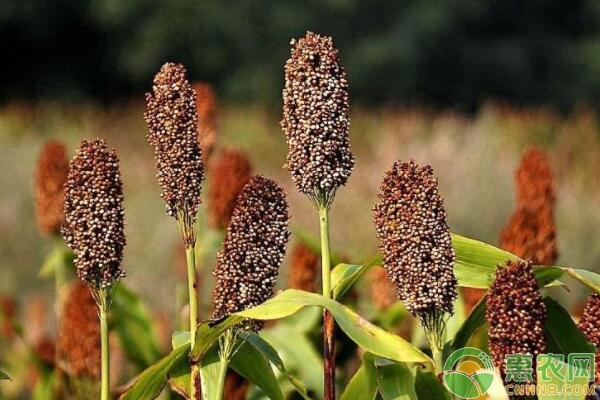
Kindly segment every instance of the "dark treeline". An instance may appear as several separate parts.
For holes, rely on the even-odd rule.
[[[0,37],[4,59],[0,66],[0,97],[5,100],[12,98],[47,98],[77,99],[88,96],[108,100],[148,90],[152,77],[165,60],[185,62],[192,78],[211,81],[225,100],[278,104],[283,82],[283,64],[288,56],[288,40],[310,30],[333,36],[349,75],[353,100],[368,104],[421,104],[458,107],[469,110],[488,98],[498,98],[521,104],[551,104],[565,110],[581,102],[600,104],[600,3],[596,0],[362,0],[295,0],[291,1],[229,0],[181,0],[177,1],[123,0],[9,0],[0,2]]]

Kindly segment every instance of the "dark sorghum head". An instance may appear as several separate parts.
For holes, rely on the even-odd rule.
[[[208,82],[194,82],[193,87],[197,95],[196,105],[198,116],[198,139],[204,162],[206,163],[208,159],[212,154],[217,140],[217,124],[216,120],[217,106],[216,96],[212,87]]]
[[[186,70],[182,64],[165,63],[155,77],[152,92],[146,94],[146,111],[144,115],[148,128],[147,140],[154,148],[158,182],[162,188],[161,195],[166,202],[167,213],[178,221],[183,228],[183,234],[186,245],[191,246],[195,241],[194,227],[200,202],[201,183],[204,177],[204,168],[201,155],[201,150],[198,144],[198,119],[196,107],[196,93],[192,88],[186,77]]]
[[[591,343],[596,346],[596,365],[595,369],[596,379],[596,384],[600,385],[600,294],[594,293],[589,298],[584,308],[582,316],[579,322],[579,328]]]
[[[532,263],[521,261],[508,261],[505,266],[498,267],[495,280],[488,291],[486,317],[488,325],[489,346],[494,363],[504,378],[506,371],[505,356],[511,354],[529,354],[533,356],[534,368],[537,355],[545,352],[546,346],[543,328],[546,317],[546,308],[538,289],[538,284],[533,273]],[[532,375],[535,383],[535,374]]]
[[[227,149],[220,152],[211,162],[209,166],[208,210],[209,221],[212,226],[218,229],[225,229],[229,224],[236,202],[238,196],[251,177],[252,167],[248,157],[242,152],[238,150]]]
[[[299,241],[293,248],[290,257],[288,277],[288,286],[289,288],[302,290],[310,292],[315,292],[317,288],[317,279],[319,275],[319,268],[320,262],[319,257],[309,246]]]
[[[395,283],[399,297],[410,312],[421,319],[425,326],[430,323],[435,324],[444,313],[452,314],[454,310],[454,302],[457,296],[457,282],[453,270],[454,254],[443,201],[439,194],[437,181],[430,166],[420,166],[413,161],[407,163],[396,161],[384,177],[378,197],[381,201],[374,206],[374,220],[388,278]]]
[[[285,64],[285,86],[283,92],[283,117],[281,124],[288,143],[288,151],[286,167],[290,172],[293,181],[299,191],[307,195],[314,201],[331,202],[336,191],[340,186],[345,185],[353,169],[355,161],[350,149],[348,136],[349,120],[349,105],[348,84],[344,68],[340,64],[338,50],[334,48],[332,38],[308,32],[305,36],[297,41],[292,40],[291,58]]]
[[[67,152],[65,146],[61,143],[57,141],[48,141],[41,150],[37,163],[34,176],[35,184],[34,192],[35,194],[35,206],[38,225],[41,232],[47,234],[58,234],[63,221],[63,205],[64,191],[63,187],[67,178],[68,168]]]
[[[68,176],[65,187],[64,209],[65,221],[62,228],[62,233],[66,243],[75,255],[75,263],[79,278],[94,289],[107,288],[126,275],[121,265],[125,243],[123,198],[122,183],[116,151],[108,149],[105,141],[98,139],[90,141],[84,139],[70,162]]]
[[[58,338],[57,342],[59,366],[70,376],[80,378],[86,377],[96,379],[100,379],[101,353],[100,327],[98,319],[98,309],[95,301],[89,289],[81,283],[75,282],[67,287],[65,299],[62,304],[61,317],[58,329]]]
[[[218,253],[214,274],[216,282],[213,294],[214,311],[212,317],[216,319],[261,304],[272,296],[279,270],[290,234],[288,226],[289,222],[288,204],[283,189],[273,180],[260,176],[254,176],[244,188],[239,197],[221,249]],[[262,325],[258,322],[249,322],[246,326],[252,329],[259,329]]]

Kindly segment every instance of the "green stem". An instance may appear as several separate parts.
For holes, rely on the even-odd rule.
[[[323,321],[323,348],[324,370],[324,400],[335,400],[335,370],[336,366],[335,353],[335,322],[333,316],[325,309]],[[322,288],[323,296],[327,298],[332,298],[331,285],[331,272],[330,249],[329,226],[329,211],[325,201],[319,204],[320,236],[321,240],[322,276]]]
[[[192,349],[194,348],[196,339],[196,333],[198,321],[198,292],[197,277],[195,265],[195,249],[193,245],[186,248],[187,273],[188,277],[188,289],[189,311],[190,344]],[[199,380],[198,378],[200,374],[198,364],[191,364],[191,374],[190,391],[192,400],[200,400],[200,393]]]
[[[329,227],[329,215],[327,207],[322,204],[319,208],[320,230],[321,249],[322,267],[322,293],[324,297],[331,298],[331,275],[330,271],[331,267],[330,262],[330,250]]]
[[[443,372],[443,356],[442,339],[439,332],[433,331],[429,331],[425,328],[427,338],[429,342],[432,353],[434,364],[434,371],[436,376],[440,377]]]
[[[101,400],[109,400],[110,380],[110,375],[109,366],[110,362],[109,355],[108,322],[107,320],[109,299],[108,298],[108,294],[106,289],[102,289],[99,294],[100,294],[99,314],[100,321],[101,341]]]

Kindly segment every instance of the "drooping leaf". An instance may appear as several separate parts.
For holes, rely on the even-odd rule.
[[[453,247],[456,255],[454,271],[460,286],[487,289],[493,281],[495,274],[496,267],[500,264],[502,264],[509,260],[519,260],[517,256],[509,252],[505,251],[483,242],[455,234],[451,234]]]
[[[1,370],[0,371],[0,380],[12,380],[11,378],[5,371]]]
[[[415,378],[410,368],[404,363],[397,363],[377,357],[374,362],[377,373],[377,379],[379,392],[384,400],[417,400],[417,396],[414,385],[415,383]]]
[[[365,353],[362,359],[362,363],[360,367],[353,376],[342,394],[340,400],[374,400],[378,393],[378,387],[377,376],[374,364],[373,363],[373,356],[369,353]]]
[[[242,343],[232,358],[231,363],[232,368],[243,377],[257,386],[271,399],[276,400],[283,400],[284,396],[279,386],[278,381],[267,358],[256,346],[256,340],[252,343],[248,340],[241,340]]]
[[[357,344],[375,355],[401,362],[414,362],[431,364],[432,360],[422,352],[400,337],[387,332],[364,319],[348,308],[332,299],[328,299],[320,295],[292,289],[281,292],[266,302],[254,308],[234,314],[215,326],[205,322],[199,326],[196,345],[192,352],[191,357],[197,361],[206,352],[208,343],[213,343],[223,331],[246,318],[265,320],[276,319],[291,315],[307,306],[317,306],[325,308],[331,312],[340,328]]]
[[[165,385],[170,371],[174,364],[183,357],[185,359],[190,349],[189,345],[183,345],[173,350],[166,356],[149,367],[140,374],[129,384],[127,389],[120,397],[121,400],[147,400],[154,399],[159,396]]]
[[[158,346],[152,318],[148,309],[139,296],[132,291],[126,288],[123,284],[119,284],[116,289],[113,298],[113,302],[111,307],[110,320],[111,328],[115,330],[129,359],[135,363],[140,369],[144,369],[156,361],[160,358],[160,351]]]
[[[223,392],[223,382],[219,382],[219,378],[222,368],[227,368],[227,361],[220,358],[218,353],[219,347],[218,343],[215,343],[204,356],[200,364],[200,368],[202,399],[205,400],[221,400]]]
[[[343,264],[339,264],[332,270],[331,275],[332,294],[334,299],[338,300],[342,298],[343,296],[368,270],[374,266],[382,264],[382,259],[380,256],[376,256],[367,262],[361,265]]]
[[[569,369],[575,368],[574,366],[557,360],[557,362],[559,373],[566,379],[563,379],[553,373],[548,374],[548,380],[543,380],[541,370],[538,370],[537,377],[538,387],[540,386],[552,387],[557,391],[554,393],[562,393],[559,395],[551,395],[549,390],[542,392],[538,389],[538,400],[586,400],[586,394],[571,394],[577,391],[572,389],[577,386],[582,388],[586,388],[588,384],[588,380],[584,377],[577,377],[571,380],[567,379],[569,375]],[[566,386],[568,386],[568,390],[564,390]]]
[[[598,293],[600,293],[600,274],[590,271],[582,269],[565,268],[565,271],[574,278]]]
[[[453,398],[450,394],[440,382],[434,374],[423,369],[417,369],[415,381],[415,391],[419,400],[429,400],[433,399],[440,400],[450,400]]]
[[[296,390],[304,399],[309,400],[308,391],[302,382],[289,373],[283,361],[280,357],[276,349],[267,341],[255,333],[246,332],[241,334],[241,339],[243,339],[247,345],[252,346],[264,356],[270,363],[276,367],[279,371],[292,385]],[[305,357],[310,357],[310,349],[304,356],[303,363],[314,369],[321,363],[313,364]],[[293,342],[291,336],[288,340],[293,347],[298,343]]]
[[[544,325],[544,331],[547,343],[547,353],[563,354],[566,361],[569,353],[595,353],[595,347],[587,340],[585,336],[578,328],[567,311],[555,300],[547,296],[544,300],[547,311],[547,318]]]
[[[299,380],[314,392],[318,398],[323,398],[323,363],[321,358],[310,341],[307,335],[294,329],[293,327],[286,324],[277,324],[274,328],[261,331],[260,336],[276,349],[288,371],[297,375]],[[317,307],[313,310],[319,310]]]

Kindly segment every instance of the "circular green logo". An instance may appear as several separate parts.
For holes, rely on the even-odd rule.
[[[473,399],[481,396],[489,390],[493,382],[495,376],[493,363],[489,355],[479,349],[470,347],[466,347],[456,351],[449,356],[444,365],[443,379],[448,389],[455,395],[464,399]]]

